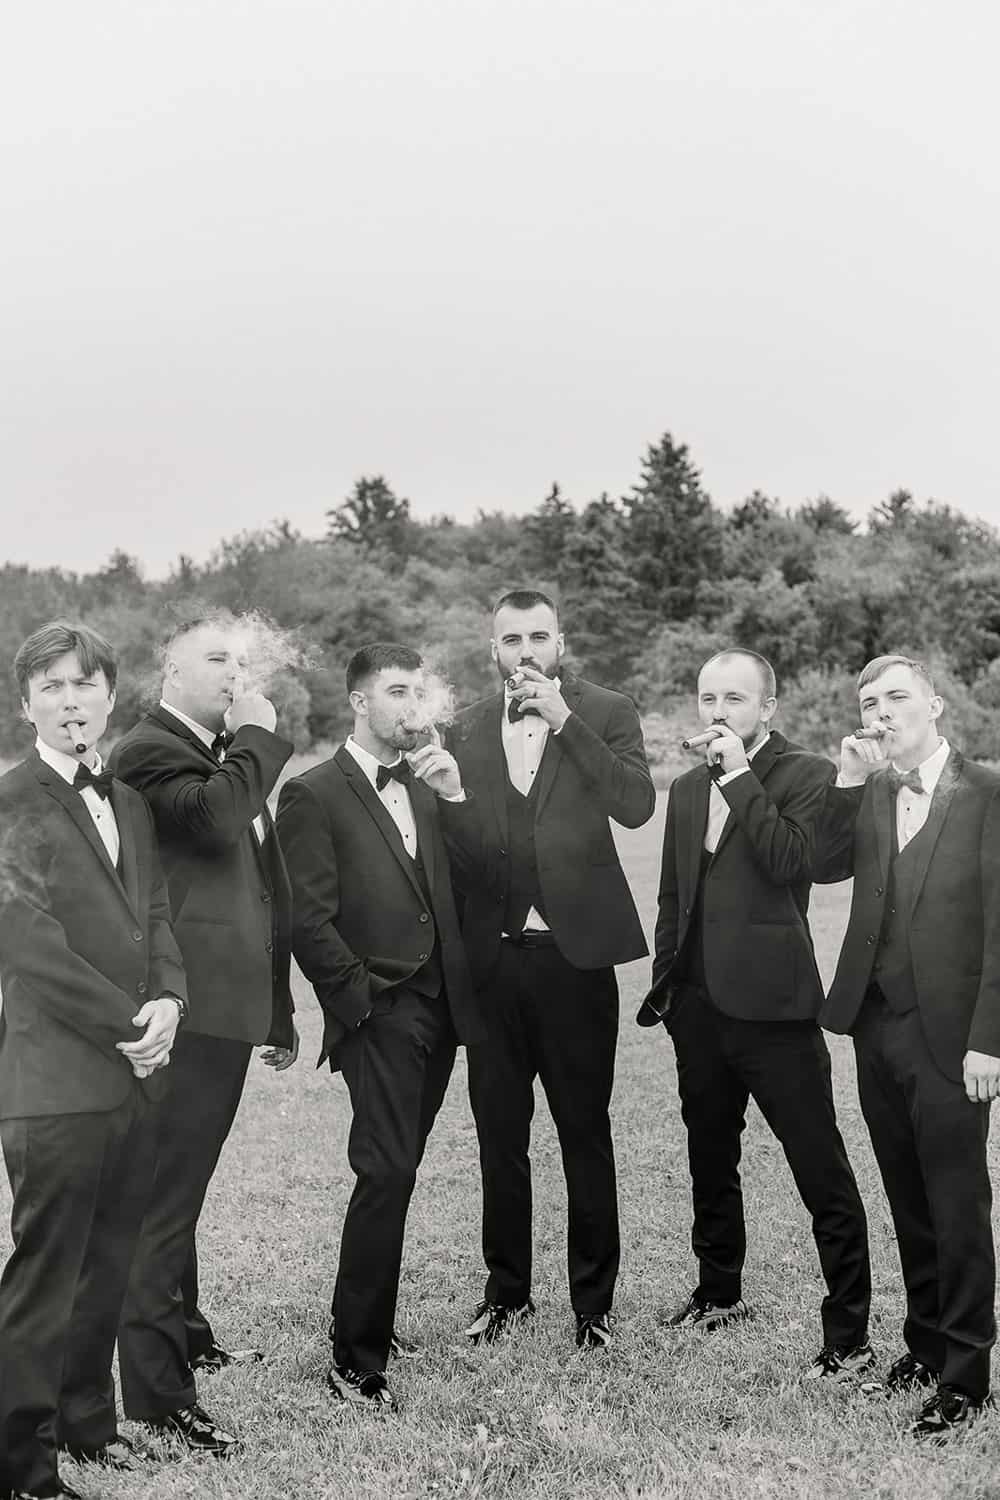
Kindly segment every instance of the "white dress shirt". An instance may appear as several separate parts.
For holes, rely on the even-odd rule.
[[[718,846],[727,821],[730,815],[730,808],[720,788],[747,772],[749,766],[741,766],[710,782],[709,804],[704,843],[704,847],[707,852],[714,853]],[[747,753],[750,762],[768,740],[770,736],[768,730]]]
[[[510,782],[525,797],[531,792],[544,752],[550,730],[548,723],[538,714],[529,713],[512,722],[508,717],[508,708],[511,701],[511,690],[505,682],[504,700],[501,724],[502,743]],[[524,930],[545,932],[551,930],[533,905],[526,916]],[[554,678],[555,686],[561,689],[561,679]]]
[[[349,735],[343,746],[361,768],[398,829],[407,853],[414,860],[418,851],[416,824],[408,788],[394,779],[388,781],[381,791],[377,787],[377,774],[382,763]],[[401,753],[393,765],[397,765],[403,758]]]
[[[110,799],[103,799],[92,786],[87,786],[78,792],[94,823],[113,865],[117,864],[120,848],[120,836]],[[36,741],[36,749],[41,759],[72,787],[79,763],[77,759],[51,747],[39,738]],[[100,755],[96,753],[96,765],[90,768],[96,776],[103,768]]]
[[[897,798],[896,813],[898,850],[902,850],[923,827],[929,814],[932,796],[942,773],[950,751],[949,743],[943,738],[936,750],[917,767],[924,790],[918,794],[908,787],[900,786]]]
[[[207,748],[216,756],[216,752],[212,750],[216,734],[192,719],[174,706],[161,699],[159,706],[167,711],[188,727]],[[266,834],[266,829],[262,813],[253,818],[253,828],[259,843],[263,844]],[[224,749],[217,756],[221,764],[225,757]]]

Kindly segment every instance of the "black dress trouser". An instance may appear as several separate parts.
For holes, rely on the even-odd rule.
[[[157,1154],[153,1191],[134,1261],[119,1333],[119,1361],[125,1414],[133,1420],[155,1421],[188,1405],[197,1398],[191,1366],[183,1285],[186,1280],[190,1296],[197,1222],[213,1174],[238,1107],[252,1050],[250,1044],[181,1030],[175,1039],[169,1071],[169,1090],[156,1111]]]
[[[497,968],[483,994],[488,1040],[468,1048],[470,1098],[478,1133],[483,1186],[483,1250],[488,1272],[485,1299],[506,1306],[522,1306],[530,1294],[532,1270],[532,1200],[529,1150],[535,1077],[540,1077],[559,1138],[568,1196],[568,1271],[572,1308],[582,1316],[598,1316],[611,1309],[620,1256],[616,1173],[609,1115],[619,1017],[618,991],[614,969],[578,970],[554,946],[524,947],[504,940]]]
[[[962,1083],[943,1074],[928,1049],[918,1009],[895,1013],[881,1000],[867,998],[854,1031],[859,1095],[895,1226],[907,1298],[904,1339],[911,1353],[939,1373],[941,1380],[980,1400],[989,1392],[991,1350],[996,1334],[994,1310],[995,1264],[991,1217],[992,1195],[986,1152],[991,1106],[969,1101]]]
[[[343,1223],[338,1270],[331,1308],[334,1324],[334,1357],[338,1365],[364,1374],[381,1373],[386,1369],[394,1323],[407,1213],[426,1142],[446,1091],[455,1060],[456,1039],[445,995],[429,997],[399,985],[382,991],[367,1019],[340,1044],[337,1056],[351,1099],[353,1115],[348,1142],[348,1159],[356,1181]]]
[[[694,1215],[692,1246],[700,1267],[699,1292],[716,1303],[729,1304],[741,1297],[741,1276],[746,1253],[746,1230],[739,1168],[746,1109],[751,1096],[783,1148],[801,1198],[810,1214],[821,1267],[829,1291],[821,1306],[824,1344],[853,1347],[867,1338],[871,1284],[865,1212],[835,1118],[829,1053],[820,1028],[812,1021],[769,1022],[734,1018],[721,1013],[699,987],[686,985],[669,1028],[676,1052],[682,1115],[687,1129]]]
[[[155,1150],[152,1104],[136,1084],[125,1101],[111,1111],[7,1120],[0,1124],[0,1137],[13,1197],[11,1228],[14,1247],[0,1279],[0,1495],[13,1488],[41,1496],[55,1494],[58,1480],[57,1448],[64,1445],[92,1454],[117,1435],[112,1361],[120,1311],[152,1181]]]

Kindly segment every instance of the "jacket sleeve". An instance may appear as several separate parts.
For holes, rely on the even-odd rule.
[[[676,836],[677,826],[676,798],[672,787],[668,796],[658,896],[658,910],[655,931],[651,989],[655,990],[665,977],[673,963],[676,953],[679,921],[678,913],[677,848]]]
[[[749,769],[719,788],[729,805],[732,815],[750,844],[754,862],[769,881],[778,887],[810,880],[814,859],[816,826],[823,814],[827,788],[836,774],[833,764],[816,756],[797,757],[794,780],[778,806],[754,772],[752,761]]]
[[[440,827],[446,848],[453,883],[458,890],[467,893],[480,887],[488,881],[490,872],[486,835],[481,816],[481,802],[474,794],[467,791],[464,801],[458,802],[440,799],[438,805]]]
[[[991,798],[984,819],[979,851],[983,926],[982,974],[968,1037],[967,1050],[977,1051],[992,1057],[1000,1057],[1000,792],[995,792]]]
[[[336,925],[340,907],[340,878],[332,829],[321,801],[304,781],[293,778],[284,785],[279,798],[277,828],[292,887],[292,950],[306,978],[312,983],[321,1008],[350,1031],[368,1015],[373,1005],[372,981],[367,967],[342,938]]]
[[[865,786],[841,788],[831,783],[827,788],[822,811],[815,833],[811,878],[815,883],[826,884],[835,883],[852,877],[853,873],[855,825],[864,799]]]
[[[571,758],[592,789],[598,805],[604,814],[625,827],[639,828],[651,818],[655,809],[655,790],[648,766],[638,714],[630,700],[619,694],[615,699],[604,737],[599,734],[576,712],[571,712],[558,735],[559,745]]]
[[[293,745],[259,726],[247,725],[238,730],[222,764],[212,771],[206,762],[204,771],[185,762],[174,763],[161,744],[145,735],[121,742],[111,757],[114,774],[141,793],[151,807],[157,828],[169,834],[184,833],[199,848],[210,851],[237,845],[263,807],[293,749]]]

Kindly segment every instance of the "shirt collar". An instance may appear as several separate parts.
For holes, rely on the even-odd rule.
[[[376,786],[378,770],[386,763],[380,761],[366,749],[359,745],[351,734],[344,742],[344,749],[348,752],[361,768],[372,785]],[[398,765],[403,758],[401,751],[394,762],[390,762],[392,766]]]
[[[950,752],[950,747],[947,740],[943,738],[933,753],[915,769],[919,772],[924,791],[928,797],[932,795],[943,771]],[[893,761],[894,768],[898,770]]]
[[[168,703],[161,698],[159,706],[174,716],[193,732],[205,746],[211,750],[216,737],[215,733],[192,719],[175,706]]]
[[[74,782],[77,768],[81,762],[76,758],[68,755],[50,746],[39,737],[36,741],[35,747],[40,759],[56,772],[71,786]],[[91,768],[96,776],[103,770],[103,763],[99,753],[95,752],[97,758],[95,766]]]
[[[759,751],[768,741],[770,737],[770,731],[766,730],[764,734],[747,752],[748,761],[753,759]]]

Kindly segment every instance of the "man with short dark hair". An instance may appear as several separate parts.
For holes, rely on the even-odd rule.
[[[153,1102],[161,1092],[187,993],[183,965],[171,929],[167,891],[148,811],[141,797],[103,769],[97,747],[114,704],[117,668],[111,645],[87,626],[56,620],[33,633],[17,651],[15,671],[24,714],[37,733],[33,752],[0,780],[0,1137],[13,1196],[11,1230],[14,1246],[0,1281],[0,1496],[72,1497],[76,1493],[58,1473],[57,1448],[103,1468],[127,1469],[147,1454],[117,1431],[112,1363],[118,1320],[141,1223],[151,1192],[155,1149]]]
[[[294,1061],[297,1049],[290,984],[290,889],[266,801],[293,747],[276,733],[276,709],[259,691],[246,691],[246,641],[230,612],[217,610],[175,628],[164,645],[162,700],[118,742],[111,758],[117,774],[144,796],[152,812],[169,886],[176,933],[187,967],[192,1015],[175,1051],[170,1086],[160,1111],[155,1203],[146,1218],[123,1315],[119,1348],[125,1414],[163,1430],[190,1449],[224,1457],[237,1443],[199,1404],[195,1377],[260,1354],[222,1349],[198,1306],[196,1230],[205,1195],[238,1109],[253,1045],[269,1044],[263,1062],[280,1070]]]
[[[469,1051],[469,1091],[478,1132],[483,1183],[483,1249],[488,1271],[485,1293],[466,1332],[472,1343],[493,1342],[531,1312],[532,1225],[529,1147],[535,1077],[541,1078],[560,1140],[568,1195],[568,1271],[579,1346],[605,1350],[611,1342],[611,1310],[620,1254],[615,1164],[609,1117],[619,1013],[615,967],[647,953],[641,926],[614,844],[610,820],[635,829],[652,817],[656,799],[632,700],[563,671],[564,639],[553,600],[537,590],[513,590],[495,604],[491,653],[502,683],[501,691],[461,712],[450,738],[466,798],[441,803],[444,826],[464,903],[463,936],[486,1016],[487,1040]]]
[[[294,891],[294,953],[325,1014],[322,1061],[343,1073],[354,1110],[347,1153],[356,1181],[343,1226],[330,1329],[333,1355],[326,1382],[336,1398],[374,1409],[394,1405],[385,1370],[390,1354],[415,1354],[417,1349],[393,1329],[406,1219],[418,1166],[450,1078],[457,1042],[474,1042],[481,1030],[458,926],[435,794],[456,795],[454,766],[437,744],[424,747],[436,762],[416,775],[418,741],[427,724],[421,655],[402,644],[376,643],[357,650],[347,667],[347,687],[354,718],[353,732],[333,757],[284,784],[279,800],[278,827]]]
[[[874,1362],[867,1331],[871,1295],[865,1213],[836,1122],[829,1055],[816,1019],[824,998],[807,919],[814,840],[833,766],[793,745],[769,726],[777,706],[773,668],[757,653],[733,648],[710,658],[698,674],[698,715],[708,735],[704,763],[678,777],[671,786],[665,827],[652,986],[637,1018],[642,1026],[663,1022],[675,1047],[682,1114],[687,1130],[694,1213],[692,1243],[699,1265],[699,1283],[669,1323],[680,1328],[718,1329],[748,1315],[741,1288],[746,1235],[739,1167],[746,1108],[751,1096],[780,1142],[810,1216],[828,1292],[822,1306],[823,1343],[806,1376],[840,1381],[859,1374]]]
[[[862,730],[844,736],[837,785],[830,790],[817,853],[817,880],[854,879],[851,912],[835,978],[820,1019],[828,1029],[853,1036],[860,1098],[892,1213],[906,1290],[905,1351],[893,1364],[884,1383],[888,1393],[929,1391],[913,1434],[937,1442],[966,1427],[989,1399],[991,1348],[995,1340],[995,1264],[991,1217],[992,1193],[986,1150],[991,1101],[1000,1095],[1000,776],[968,760],[938,733],[943,705],[925,665],[909,657],[888,654],[867,663],[858,680]]]

